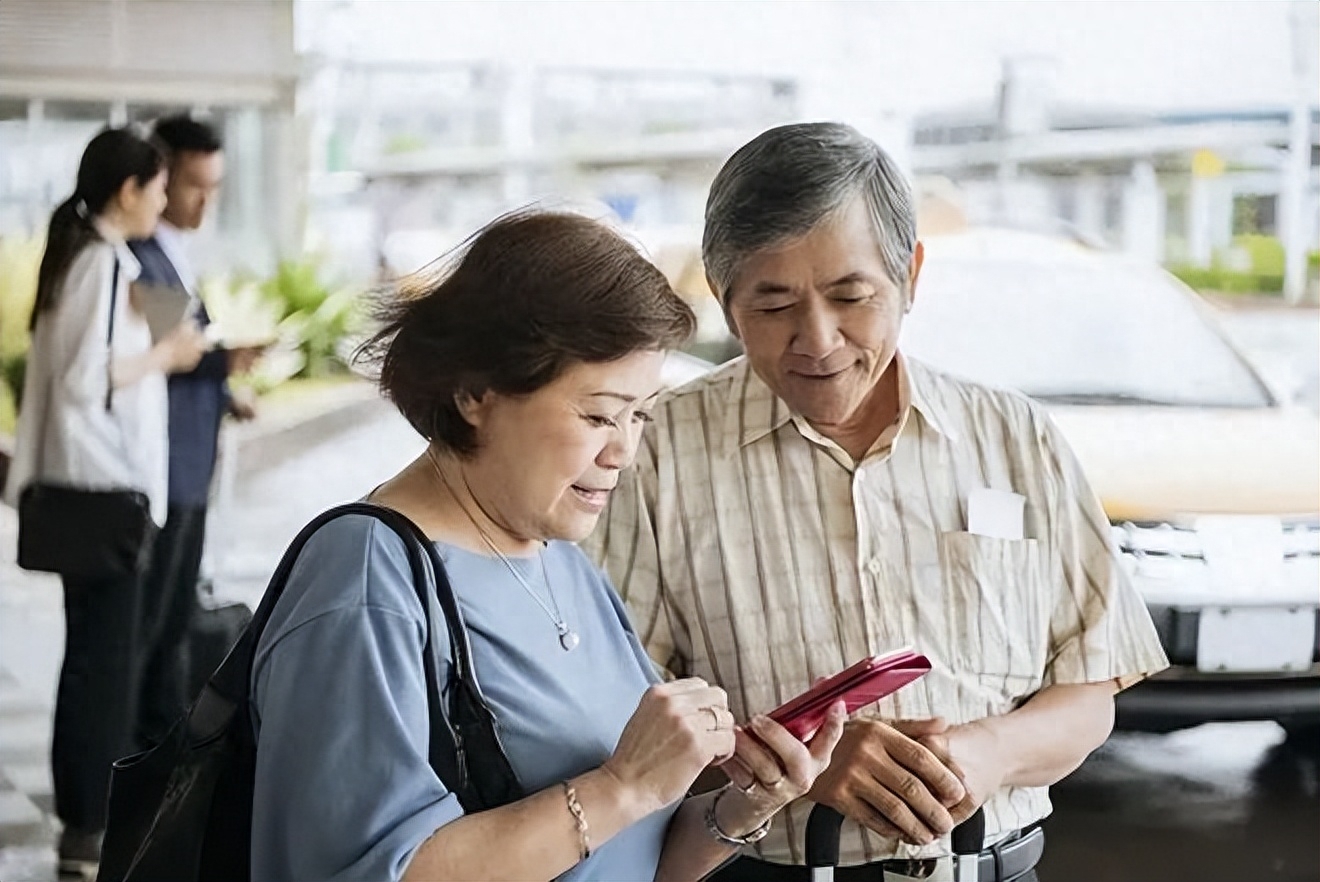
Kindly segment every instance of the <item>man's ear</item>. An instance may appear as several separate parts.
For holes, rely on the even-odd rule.
[[[915,300],[918,280],[924,261],[924,244],[918,240],[915,245],[913,255],[909,265],[908,280],[908,290],[905,308],[905,312],[910,312]]]
[[[717,293],[720,290],[708,272],[705,275],[706,282],[709,288],[721,306],[726,325],[731,334],[737,339],[741,340],[741,336],[732,315],[729,305],[729,299],[731,292],[725,291],[722,297]]]

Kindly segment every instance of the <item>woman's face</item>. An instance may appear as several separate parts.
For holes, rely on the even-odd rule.
[[[166,194],[167,173],[163,170],[144,184],[139,184],[135,178],[127,179],[118,194],[120,220],[125,238],[130,239],[147,238],[153,234],[167,201]]]
[[[560,539],[578,542],[590,534],[619,478],[620,471],[632,463],[644,424],[659,392],[664,352],[643,350],[609,363],[577,363],[552,383],[529,396],[509,396],[491,393],[463,405],[464,416],[477,428],[480,449],[462,465],[471,488],[487,513],[514,537],[524,540]]]

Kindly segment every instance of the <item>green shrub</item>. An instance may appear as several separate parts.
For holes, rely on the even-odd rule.
[[[1199,291],[1213,291],[1227,293],[1242,293],[1281,294],[1283,287],[1283,273],[1276,274],[1253,272],[1241,272],[1215,267],[1172,266],[1168,268],[1171,273],[1190,287]]]
[[[1248,255],[1250,272],[1261,275],[1282,277],[1284,273],[1285,251],[1283,244],[1277,237],[1258,234],[1246,234],[1233,237],[1231,248],[1239,249]]]
[[[36,282],[44,241],[40,236],[27,237],[0,237],[0,434],[11,434],[14,428],[30,341],[28,328],[36,290]]]
[[[346,366],[340,354],[341,342],[360,327],[359,292],[356,288],[328,281],[324,277],[323,263],[316,255],[282,262],[275,274],[261,286],[267,297],[281,307],[280,330],[297,339],[305,360],[298,377],[321,377],[346,371]]]

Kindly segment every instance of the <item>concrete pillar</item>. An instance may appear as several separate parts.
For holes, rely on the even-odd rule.
[[[1164,241],[1164,201],[1152,163],[1142,159],[1134,164],[1130,177],[1124,188],[1123,197],[1122,242],[1126,252],[1145,261],[1156,263],[1162,262]]]
[[[1187,202],[1187,227],[1186,236],[1189,262],[1195,267],[1208,267],[1211,262],[1213,251],[1211,220],[1211,180],[1207,177],[1192,175]]]
[[[1104,212],[1105,187],[1103,179],[1093,174],[1086,174],[1078,179],[1075,191],[1075,226],[1079,232],[1098,239],[1103,238],[1105,233]]]
[[[1294,2],[1290,8],[1293,72],[1294,83],[1287,154],[1283,164],[1280,194],[1280,231],[1285,250],[1284,295],[1289,303],[1299,303],[1305,295],[1306,275],[1306,252],[1317,246],[1312,236],[1312,219],[1307,214],[1311,151],[1311,104],[1314,96],[1317,68],[1317,46],[1315,37],[1319,13],[1314,3]]]
[[[530,163],[535,151],[535,117],[536,71],[529,63],[514,64],[506,69],[500,116],[502,148],[508,162],[501,176],[501,195],[505,209],[521,206],[532,198],[532,189]]]

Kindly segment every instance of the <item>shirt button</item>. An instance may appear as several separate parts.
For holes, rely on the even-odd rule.
[[[878,558],[873,558],[866,564],[866,568],[872,575],[876,575],[878,576],[882,568],[881,560]]]

